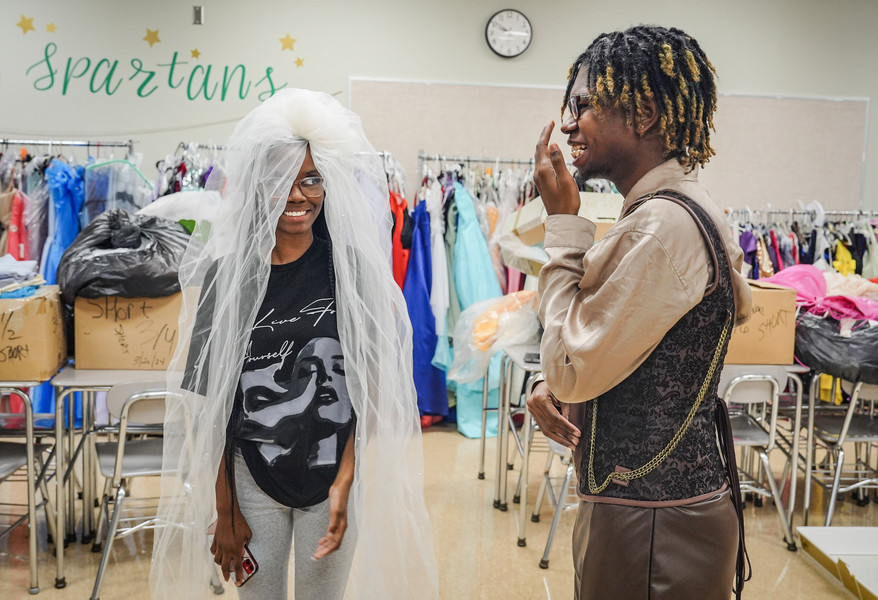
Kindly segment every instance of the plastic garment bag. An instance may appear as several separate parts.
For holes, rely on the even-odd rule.
[[[125,160],[113,160],[88,166],[85,170],[85,198],[81,216],[82,227],[84,227],[100,214],[106,211],[120,209],[133,214],[151,202],[153,197],[152,185],[133,164]]]
[[[510,346],[518,344],[538,343],[540,335],[539,304],[537,293],[533,291],[521,291],[509,294],[501,298],[482,301],[472,305],[463,312],[454,333],[455,360],[448,377],[462,383],[477,381],[481,379],[493,355]]]
[[[44,179],[39,172],[38,161],[31,161],[26,169],[26,176],[28,200],[25,206],[23,217],[29,251],[30,259],[40,262],[43,249],[48,236],[49,222],[49,189]]]

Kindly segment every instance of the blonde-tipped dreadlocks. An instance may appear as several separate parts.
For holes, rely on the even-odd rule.
[[[603,107],[621,108],[626,111],[628,124],[637,126],[643,119],[642,105],[646,97],[653,98],[659,112],[658,133],[663,137],[666,156],[673,157],[690,170],[698,164],[703,166],[715,153],[710,144],[710,130],[714,129],[713,118],[717,100],[714,68],[697,42],[679,29],[654,26],[637,26],[622,32],[603,34],[596,39],[571,67],[563,107],[567,104],[575,78],[582,67],[586,69],[588,90],[592,97],[591,103],[598,115]]]

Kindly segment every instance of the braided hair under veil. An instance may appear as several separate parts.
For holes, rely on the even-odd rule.
[[[357,420],[355,438],[355,475],[349,498],[349,520],[358,533],[345,599],[438,598],[438,579],[431,528],[423,496],[423,455],[412,369],[411,326],[402,294],[392,277],[390,262],[391,221],[386,180],[381,159],[365,136],[359,118],[325,93],[285,88],[239,121],[224,148],[224,170],[213,169],[203,199],[219,207],[215,220],[197,225],[179,272],[183,290],[202,289],[185,295],[179,326],[181,338],[169,369],[162,484],[159,520],[168,526],[156,530],[151,583],[153,598],[210,598],[209,580],[214,566],[205,531],[215,516],[215,484],[233,400],[252,326],[267,286],[277,223],[308,148],[325,184],[323,212],[331,241],[339,337],[345,359],[346,382]]]

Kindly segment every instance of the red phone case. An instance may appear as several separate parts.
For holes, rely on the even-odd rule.
[[[250,551],[249,546],[245,544],[244,549],[244,555],[242,559],[242,568],[244,572],[241,581],[237,581],[234,571],[230,571],[230,579],[239,587],[243,585],[258,571],[258,564]],[[209,548],[212,544],[213,538],[215,532],[216,522],[213,522],[208,528],[207,535],[208,533]]]

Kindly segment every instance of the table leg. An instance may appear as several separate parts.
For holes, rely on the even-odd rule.
[[[527,518],[527,507],[529,464],[529,453],[532,435],[531,418],[529,411],[525,402],[524,413],[524,418],[522,427],[523,439],[522,449],[523,453],[521,468],[521,485],[519,509],[519,535],[517,543],[520,547],[526,546],[526,539],[525,530]]]
[[[505,375],[508,363],[507,357],[503,355],[500,362],[499,393],[497,415],[497,433],[496,437],[497,445],[497,466],[496,489],[493,507],[503,511],[507,510],[507,506],[505,502],[505,493],[502,494],[504,501],[501,502],[501,490],[505,484],[506,460],[504,449],[505,445],[506,416],[505,409]]]
[[[819,397],[819,385],[820,373],[815,373],[811,385],[809,396],[808,419],[807,423],[806,462],[804,485],[803,525],[808,526],[810,503],[810,499],[812,484],[811,479],[813,466],[814,446],[814,431],[813,433],[814,421],[815,405]]]
[[[96,392],[83,392],[82,410],[83,414],[82,426],[83,446],[83,479],[82,483],[83,489],[82,499],[83,511],[83,526],[81,542],[83,545],[91,543],[94,537],[95,530],[94,523],[94,502],[96,482],[94,440],[90,433],[95,421],[95,402]]]
[[[489,382],[490,360],[485,372],[483,382],[483,397],[481,419],[480,461],[479,466],[478,479],[483,480],[485,477],[485,457],[486,451],[487,419],[487,415],[489,400]]]
[[[503,458],[501,465],[502,480],[501,483],[500,510],[507,511],[508,478],[509,466],[509,448],[510,436],[514,434],[511,430],[510,416],[511,414],[511,395],[513,367],[512,361],[506,356],[504,356],[505,366],[501,371],[501,378],[502,387],[499,401],[503,404],[504,410],[504,417],[502,423],[498,423],[498,427],[502,427],[503,434],[502,443]]]
[[[73,458],[75,455],[76,446],[75,433],[76,428],[75,421],[75,391],[67,395],[67,406],[68,420],[67,424],[68,458],[70,460],[68,477],[65,483],[67,491],[67,518],[65,543],[72,543],[76,541],[76,520],[75,516],[76,496],[74,467]]]
[[[794,414],[793,434],[792,438],[791,457],[790,492],[788,503],[788,520],[791,530],[795,531],[793,527],[794,512],[796,500],[798,472],[799,444],[799,440],[801,427],[801,418],[803,394],[803,383],[800,377],[796,374],[790,374],[789,379],[795,382],[797,392],[796,397],[796,404]]]
[[[65,445],[64,412],[65,402],[70,395],[66,390],[59,395],[56,390],[55,430],[55,449],[56,471],[55,481],[56,487],[56,505],[55,509],[56,523],[54,540],[56,559],[56,571],[55,588],[62,588],[66,587],[66,579],[64,575],[64,553],[66,524],[65,513],[67,507],[65,496],[65,482],[64,478],[66,469],[65,452]]]

